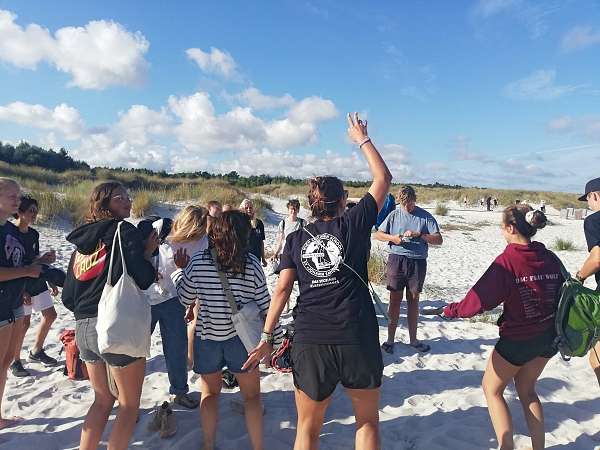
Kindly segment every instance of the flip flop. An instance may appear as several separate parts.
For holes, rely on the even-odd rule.
[[[384,342],[381,346],[382,350],[389,354],[393,354],[394,352],[394,344],[392,343]]]
[[[412,347],[415,348],[418,352],[423,353],[430,351],[431,347],[427,344],[425,344],[421,342],[418,342],[414,344],[408,344]]]

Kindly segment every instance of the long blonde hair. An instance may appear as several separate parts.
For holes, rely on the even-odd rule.
[[[208,210],[202,206],[192,205],[188,205],[178,213],[174,220],[171,231],[168,238],[171,242],[188,242],[198,240],[206,235]]]

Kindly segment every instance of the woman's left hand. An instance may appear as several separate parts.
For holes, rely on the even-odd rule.
[[[190,260],[190,258],[185,248],[179,248],[176,252],[174,256],[174,263],[176,267],[181,269],[185,268],[188,264]]]
[[[273,346],[267,342],[263,340],[261,340],[257,347],[250,352],[248,358],[242,367],[242,371],[247,369],[251,370],[257,367],[260,363],[262,361],[273,353]]]

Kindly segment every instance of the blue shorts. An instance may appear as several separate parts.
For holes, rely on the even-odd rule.
[[[225,341],[203,340],[196,335],[194,342],[194,372],[203,375],[219,372],[226,366],[232,373],[242,373],[248,371],[241,369],[248,357],[248,353],[237,335]]]
[[[15,309],[13,309],[13,319],[6,320],[0,321],[0,328],[2,328],[13,323],[17,320],[23,317],[24,317],[24,307],[23,305]]]

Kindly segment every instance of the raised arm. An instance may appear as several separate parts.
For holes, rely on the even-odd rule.
[[[368,135],[367,128],[367,121],[362,121],[359,117],[358,113],[354,113],[354,116],[348,113],[348,133],[351,140],[358,145],[367,160],[373,179],[369,192],[375,200],[380,211],[385,203],[385,199],[391,185],[392,175],[380,154],[373,144]]]

